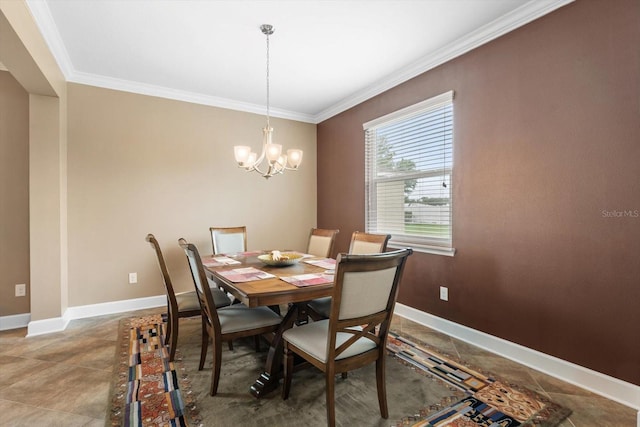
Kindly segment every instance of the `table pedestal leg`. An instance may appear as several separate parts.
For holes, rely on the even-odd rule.
[[[304,311],[307,303],[297,303],[290,306],[288,311],[283,320],[280,327],[274,336],[268,352],[265,370],[250,388],[250,392],[254,397],[258,398],[269,393],[278,387],[282,372],[283,344],[283,340],[282,335],[287,329],[291,328],[298,319],[299,313]]]

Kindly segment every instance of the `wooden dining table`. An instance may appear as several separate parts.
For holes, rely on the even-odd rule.
[[[288,308],[279,328],[272,339],[268,353],[265,369],[250,388],[250,393],[258,398],[277,388],[282,374],[283,341],[281,335],[295,324],[306,323],[307,319],[306,301],[332,295],[333,282],[299,287],[286,282],[280,278],[308,274],[327,274],[326,267],[317,266],[305,261],[318,261],[322,259],[310,257],[303,258],[293,265],[279,267],[266,265],[258,259],[259,255],[269,253],[267,250],[234,254],[208,256],[202,258],[208,276],[218,285],[248,307],[270,306],[276,309],[284,304]],[[276,277],[240,282],[234,281],[225,276],[224,272],[251,267],[264,272],[269,273]],[[237,263],[220,265],[217,261],[226,258]]]

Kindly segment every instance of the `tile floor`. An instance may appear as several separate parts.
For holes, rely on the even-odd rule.
[[[104,426],[105,422],[112,370],[115,359],[115,349],[119,319],[133,315],[156,313],[159,309],[73,320],[65,331],[25,339],[26,328],[0,332],[0,414],[2,426],[65,426]],[[637,427],[637,411],[475,347],[402,318],[396,318],[394,322],[395,329],[429,343],[436,348],[465,360],[482,369],[499,375],[506,380],[526,386],[573,410],[573,414],[560,426]]]

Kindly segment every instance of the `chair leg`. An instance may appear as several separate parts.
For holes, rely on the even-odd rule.
[[[335,427],[335,371],[331,365],[327,365],[325,374],[326,386],[326,397],[327,419],[327,425],[330,427]]]
[[[201,350],[200,361],[198,370],[201,371],[204,367],[204,365],[206,358],[209,339],[208,333],[206,327],[206,322],[204,316],[202,316],[202,328],[201,335],[202,333],[201,346]]]
[[[172,326],[173,318],[174,317],[170,316],[170,312],[167,312],[167,320],[166,322],[167,326],[164,344],[169,345],[171,334],[172,336]]]
[[[288,347],[287,343],[284,341],[284,354],[283,373],[284,379],[283,377],[282,399],[285,400],[288,398],[291,386],[292,381],[293,367],[294,354]]]
[[[255,349],[256,353],[260,352],[260,335],[255,335],[254,337],[254,341]]]
[[[233,344],[232,340],[229,340],[228,343],[228,349],[231,351],[233,351]]]
[[[376,378],[378,397],[380,409],[381,417],[387,420],[388,416],[388,411],[386,395],[385,367],[385,358],[383,353],[379,357],[376,362]]]
[[[219,336],[217,337],[212,337],[213,353],[212,381],[211,383],[210,394],[211,396],[215,396],[217,393],[220,375],[222,353],[221,346],[222,342]]]
[[[169,360],[172,362],[174,359],[177,345],[178,333],[178,329],[179,325],[178,324],[179,320],[176,316],[172,316],[168,324],[173,324],[171,328],[170,356]]]

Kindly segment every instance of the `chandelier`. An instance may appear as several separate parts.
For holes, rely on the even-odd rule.
[[[282,145],[272,143],[273,128],[270,125],[270,99],[269,76],[269,36],[275,31],[272,25],[265,24],[260,27],[261,32],[266,35],[266,51],[267,55],[266,68],[266,101],[267,105],[266,116],[266,126],[263,130],[263,136],[262,149],[260,155],[252,151],[250,146],[234,146],[234,152],[236,161],[239,167],[244,168],[247,172],[255,171],[267,179],[277,174],[281,174],[286,170],[297,170],[302,161],[303,151],[299,149],[291,149],[287,150],[286,154],[282,154]]]

